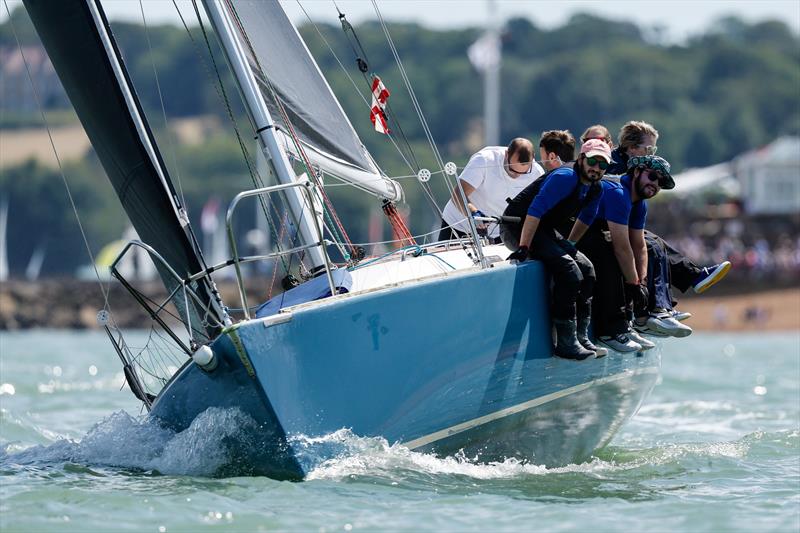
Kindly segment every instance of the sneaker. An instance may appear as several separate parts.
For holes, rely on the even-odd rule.
[[[612,350],[622,353],[628,353],[642,350],[642,345],[632,340],[627,333],[610,336],[601,336],[597,338],[597,341],[603,344]]]
[[[641,345],[641,351],[652,349],[656,346],[653,342],[645,338],[640,335],[635,331],[632,330],[627,333],[631,340]]]
[[[704,292],[725,277],[731,267],[731,263],[729,261],[725,261],[718,264],[703,268],[700,275],[695,280],[692,286],[695,293],[699,294]]]
[[[663,337],[661,338],[669,337],[669,335],[661,332],[650,329],[647,323],[649,316],[645,317],[636,318],[633,323],[633,329],[638,333],[642,335],[646,335],[654,337]]]
[[[676,320],[681,322],[686,320],[692,316],[692,313],[684,311],[673,310],[672,313],[672,317]]]
[[[680,338],[688,336],[692,333],[692,328],[680,322],[668,313],[652,314],[647,320],[647,328],[652,331],[668,336]]]

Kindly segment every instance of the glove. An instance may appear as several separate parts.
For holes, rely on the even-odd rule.
[[[529,248],[526,246],[519,246],[518,249],[508,256],[507,260],[511,261],[512,260],[516,260],[520,263],[524,262],[528,258],[528,254]]]
[[[634,316],[641,316],[647,313],[649,298],[649,294],[646,286],[636,283],[635,284],[626,282],[625,285],[625,297],[627,302],[633,302]]]
[[[575,246],[575,243],[567,239],[563,239],[558,242],[563,250],[574,259],[577,254],[577,250]]]
[[[484,236],[488,235],[487,226],[485,222],[475,220],[475,223],[477,232],[480,236]],[[471,216],[474,217],[483,217],[487,216],[480,210],[477,210],[473,212],[472,211]]]

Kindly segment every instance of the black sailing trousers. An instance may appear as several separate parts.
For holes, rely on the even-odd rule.
[[[593,265],[585,255],[577,250],[555,230],[545,227],[539,227],[529,249],[529,257],[541,261],[551,276],[553,281],[551,304],[552,317],[557,320],[573,320],[578,316],[590,316],[592,297],[596,278]],[[507,248],[514,250],[518,247],[519,234],[506,225],[501,225],[501,237]]]
[[[594,287],[592,320],[595,336],[612,336],[627,332],[629,328],[629,321],[632,315],[631,303],[626,301],[624,287],[624,278],[610,240],[606,240],[605,236],[599,224],[595,223],[589,229],[579,244],[580,250],[587,256],[594,266],[597,282]]]
[[[656,241],[665,249],[669,263],[670,275],[670,281],[673,286],[685,293],[694,283],[694,282],[702,272],[701,268],[667,243],[659,236],[645,229],[645,239]]]

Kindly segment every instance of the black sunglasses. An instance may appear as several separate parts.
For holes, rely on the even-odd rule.
[[[533,166],[532,162],[525,163],[519,162],[513,164],[516,165],[525,165],[525,164],[529,165],[527,170],[522,172],[516,170],[511,167],[512,164],[508,163],[504,165],[505,168],[517,174],[523,175],[524,174],[529,174],[532,172]]]
[[[604,159],[595,157],[586,157],[586,161],[589,166],[598,166],[602,170],[606,170],[610,164]]]

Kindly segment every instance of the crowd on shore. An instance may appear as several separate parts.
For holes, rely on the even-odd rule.
[[[730,261],[732,265],[730,278],[750,282],[775,282],[780,283],[800,281],[800,237],[792,237],[785,233],[772,240],[762,235],[740,236],[726,236],[707,238],[685,234],[669,236],[666,239],[673,243],[692,261],[699,264],[709,264]]]

